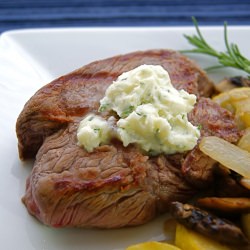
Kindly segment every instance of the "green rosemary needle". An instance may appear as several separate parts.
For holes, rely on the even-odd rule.
[[[239,69],[244,71],[249,74],[250,74],[250,64],[250,60],[243,56],[240,51],[237,45],[232,43],[230,44],[228,40],[227,29],[227,22],[224,22],[224,39],[226,50],[225,52],[220,52],[215,49],[208,44],[204,38],[198,26],[198,23],[195,17],[191,17],[197,33],[197,35],[190,36],[185,34],[184,35],[184,36],[188,41],[191,44],[196,48],[189,50],[184,50],[180,52],[187,53],[199,53],[209,55],[217,58],[220,64],[215,66],[209,67],[209,69],[212,69],[224,67],[231,67]],[[250,78],[250,75],[248,77]]]

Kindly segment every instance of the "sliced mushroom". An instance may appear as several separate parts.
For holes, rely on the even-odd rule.
[[[205,198],[201,198],[197,200],[197,204],[200,206],[208,209],[217,210],[221,212],[232,213],[237,213],[246,212],[250,211],[250,198],[231,198],[225,197],[227,198],[215,197],[207,197]]]
[[[239,245],[247,245],[248,241],[246,237],[243,233],[242,230],[231,222],[220,218],[206,211],[193,206],[189,204],[183,204],[179,202],[172,202],[171,204],[170,211],[172,215],[178,222],[191,229],[202,234],[212,238],[220,242],[228,244]]]
[[[232,77],[231,76],[230,81],[235,87],[250,87],[250,79],[245,77],[239,76],[234,76],[236,77]]]

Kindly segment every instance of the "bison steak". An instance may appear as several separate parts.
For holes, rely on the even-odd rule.
[[[170,202],[177,200],[184,201],[191,197],[196,191],[185,179],[181,167],[185,154],[173,156],[162,155],[151,157],[144,155],[134,144],[124,148],[120,142],[114,140],[108,145],[99,146],[94,152],[89,153],[77,145],[76,131],[80,121],[88,112],[96,113],[99,106],[99,101],[103,96],[106,89],[121,73],[132,69],[142,64],[156,64],[161,65],[168,71],[173,83],[176,88],[185,90],[198,96],[210,96],[213,91],[213,87],[211,82],[203,71],[198,68],[195,64],[177,52],[169,50],[152,50],[141,52],[136,52],[95,62],[81,68],[67,75],[61,77],[44,86],[27,102],[17,121],[16,128],[20,159],[36,157],[33,169],[27,180],[26,191],[23,201],[29,212],[45,224],[55,227],[86,227],[115,228],[142,224],[152,219],[158,214],[168,210]],[[231,117],[222,117],[225,119],[231,121]],[[238,133],[233,130],[228,133]]]

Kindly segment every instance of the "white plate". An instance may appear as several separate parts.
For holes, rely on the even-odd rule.
[[[161,240],[165,238],[163,227],[164,217],[160,217],[144,226],[115,230],[65,229],[54,229],[46,227],[29,215],[21,202],[21,198],[25,190],[25,181],[31,169],[31,163],[23,163],[19,161],[17,149],[17,141],[15,133],[15,125],[16,119],[24,104],[41,86],[55,78],[94,60],[138,50],[157,48],[186,49],[190,48],[182,33],[191,34],[195,30],[191,27],[165,28],[148,28],[93,28],[57,29],[41,29],[12,31],[2,34],[0,41],[0,115],[1,119],[0,126],[0,158],[1,162],[0,173],[0,241],[5,250],[23,249],[28,250],[38,249],[45,250],[58,249],[62,250],[77,249],[98,250],[125,249],[128,245],[138,242],[152,240]],[[238,44],[243,54],[250,58],[249,42],[250,26],[242,27],[229,27],[229,40]],[[223,27],[202,27],[203,34],[211,44],[220,50],[224,50]],[[206,56],[196,56],[192,58],[196,60],[203,66],[208,66],[216,61]],[[227,74],[233,75],[237,72],[230,70],[224,70],[211,76],[215,79],[223,78]]]

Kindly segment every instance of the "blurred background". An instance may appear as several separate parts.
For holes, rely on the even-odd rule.
[[[250,25],[250,0],[156,0],[0,0],[0,33],[13,29],[49,27],[76,27],[131,26],[183,26],[192,25],[191,16],[195,16],[200,25],[222,25],[224,21],[228,21],[229,25]]]

